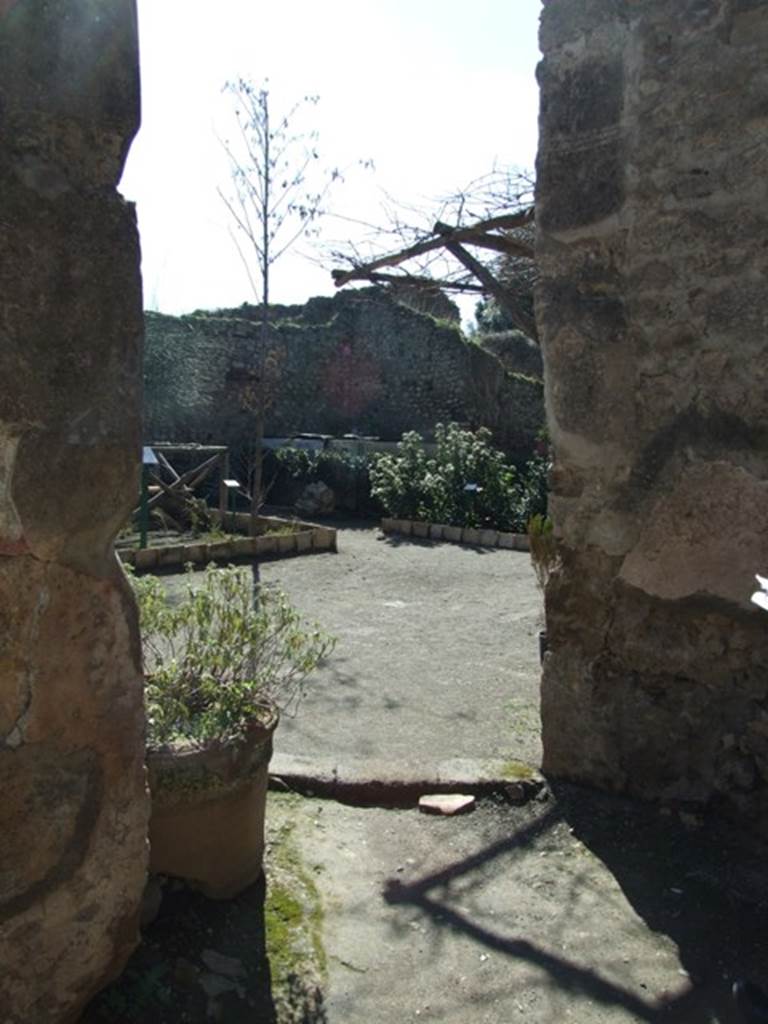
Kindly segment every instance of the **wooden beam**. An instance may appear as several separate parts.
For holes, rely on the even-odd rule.
[[[415,289],[447,290],[469,292],[485,294],[487,290],[483,286],[467,282],[452,282],[440,279],[404,274],[392,274],[377,272],[372,272],[367,279],[374,283],[392,284],[411,287]]]
[[[152,507],[162,499],[166,493],[173,493],[179,491],[184,486],[188,484],[193,487],[204,479],[219,459],[220,455],[216,454],[201,464],[189,470],[180,476],[170,485],[166,484],[156,476],[152,477],[162,488],[161,492],[149,499],[147,507]],[[134,510],[134,515],[138,510],[138,508]]]
[[[527,317],[523,316],[509,293],[487,268],[477,260],[460,245],[452,240],[446,240],[445,245],[449,252],[486,286],[487,290],[507,312],[519,329],[534,340],[538,340],[534,325]]]
[[[480,233],[476,235],[468,230],[461,232],[461,238],[457,237],[458,233],[456,229],[438,222],[435,226],[434,232],[444,239],[449,238],[462,244],[489,249],[507,255],[533,259],[535,254],[533,245],[525,241],[502,235]]]
[[[220,473],[219,492],[219,510],[222,529],[224,529],[225,517],[227,511],[228,497],[227,487],[225,485],[225,480],[229,478],[229,454],[227,450],[219,456],[219,469]]]
[[[438,233],[434,232],[427,238],[403,249],[380,257],[358,267],[345,271],[338,268],[330,272],[337,288],[354,280],[369,279],[369,272],[396,265],[407,260],[445,246],[445,231]],[[530,224],[533,220],[533,210],[529,209],[515,214],[505,215],[481,221],[467,228],[448,228],[454,241],[471,241],[494,230],[518,228]],[[533,249],[525,243],[509,240],[506,248],[502,251],[517,255],[533,256]],[[508,247],[514,244],[516,248],[514,252]],[[476,240],[473,244],[479,244]],[[503,236],[492,236],[498,238]]]
[[[172,466],[161,450],[155,450],[158,461],[171,475],[173,480],[178,480],[179,475]]]
[[[205,445],[192,443],[184,444],[178,444],[163,442],[156,442],[149,445],[153,450],[174,453],[190,453],[209,454],[222,452],[228,450],[227,446],[223,445]]]

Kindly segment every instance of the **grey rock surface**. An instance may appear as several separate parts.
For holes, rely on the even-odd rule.
[[[114,537],[135,503],[139,476],[142,318],[138,239],[134,211],[116,189],[140,117],[136,14],[134,0],[112,2],[25,0],[0,6],[0,793],[0,1018],[4,1024],[58,1024],[77,1015],[87,998],[120,971],[138,939],[138,917],[145,881],[148,804],[144,773],[142,677],[135,603],[112,549]]]
[[[764,617],[748,606],[754,574],[768,563],[768,464],[765,419],[768,355],[765,239],[768,232],[765,161],[768,121],[755,113],[768,102],[763,50],[768,28],[767,4],[653,0],[632,6],[611,0],[550,0],[541,13],[541,129],[537,173],[537,318],[544,356],[548,426],[555,453],[550,509],[562,547],[562,571],[554,574],[547,598],[548,655],[541,689],[545,772],[655,799],[684,788],[768,833],[768,709],[765,704],[768,631]]]

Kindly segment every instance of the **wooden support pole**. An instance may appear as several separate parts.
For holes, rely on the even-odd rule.
[[[230,462],[229,457],[229,452],[226,451],[221,454],[219,462],[220,481],[219,482],[219,512],[221,525],[223,530],[228,504],[228,492],[225,482],[229,477]]]
[[[178,481],[179,475],[161,451],[155,453],[159,463],[170,473],[174,482]]]
[[[446,236],[445,248],[483,284],[500,305],[510,316],[515,324],[527,335],[535,338],[535,324],[530,322],[522,315],[520,310],[510,294],[488,269],[471,255],[462,245],[450,240],[450,236]]]
[[[148,466],[143,464],[141,468],[141,489],[140,512],[140,537],[139,548],[146,548],[148,541],[149,510],[148,495]]]

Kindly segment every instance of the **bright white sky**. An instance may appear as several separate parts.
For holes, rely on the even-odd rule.
[[[228,166],[216,134],[227,135],[232,101],[220,91],[225,81],[242,74],[258,85],[268,76],[272,109],[282,111],[306,93],[320,94],[311,125],[320,131],[318,147],[324,165],[344,167],[366,157],[375,161],[375,172],[353,171],[334,195],[332,206],[337,212],[379,223],[382,191],[412,203],[454,191],[498,164],[532,168],[536,151],[538,98],[535,76],[539,0],[319,0],[139,0],[143,113],[143,126],[133,145],[120,189],[137,204],[142,246],[145,307],[172,313],[236,305],[255,299],[228,231],[228,214],[215,190],[228,185]],[[273,267],[271,300],[292,303],[335,291],[329,273],[297,254],[309,247],[302,241]],[[327,217],[323,233],[336,240],[350,229]]]

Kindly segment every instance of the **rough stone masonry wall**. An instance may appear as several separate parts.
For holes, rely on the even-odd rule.
[[[548,0],[542,13],[541,124],[537,195],[538,255],[542,272],[536,307],[545,354],[547,415],[556,455],[552,509],[565,563],[546,594],[551,653],[546,657],[542,694],[544,768],[551,773],[645,796],[700,800],[722,798],[765,830],[768,825],[768,617],[749,604],[755,572],[768,570],[768,71],[768,2],[756,0]]]
[[[543,399],[541,382],[506,373],[496,358],[464,340],[457,325],[408,309],[379,289],[362,289],[312,299],[304,306],[272,307],[273,328],[269,348],[278,355],[279,367],[274,403],[267,413],[267,434],[284,435],[307,430],[339,435],[354,431],[396,440],[407,429],[430,435],[436,422],[456,421],[490,427],[501,445],[520,455],[528,454],[543,421]],[[259,338],[258,309],[247,308],[174,318],[154,313],[146,314],[145,400],[147,440],[240,442],[252,423],[239,398],[238,376],[258,365]]]
[[[4,1024],[51,1024],[75,1018],[82,1003],[121,967],[137,940],[137,911],[145,879],[148,802],[144,782],[142,689],[137,623],[132,599],[111,544],[136,496],[140,433],[142,304],[135,211],[115,192],[130,142],[139,124],[139,85],[134,0],[0,0],[0,1018]]]

